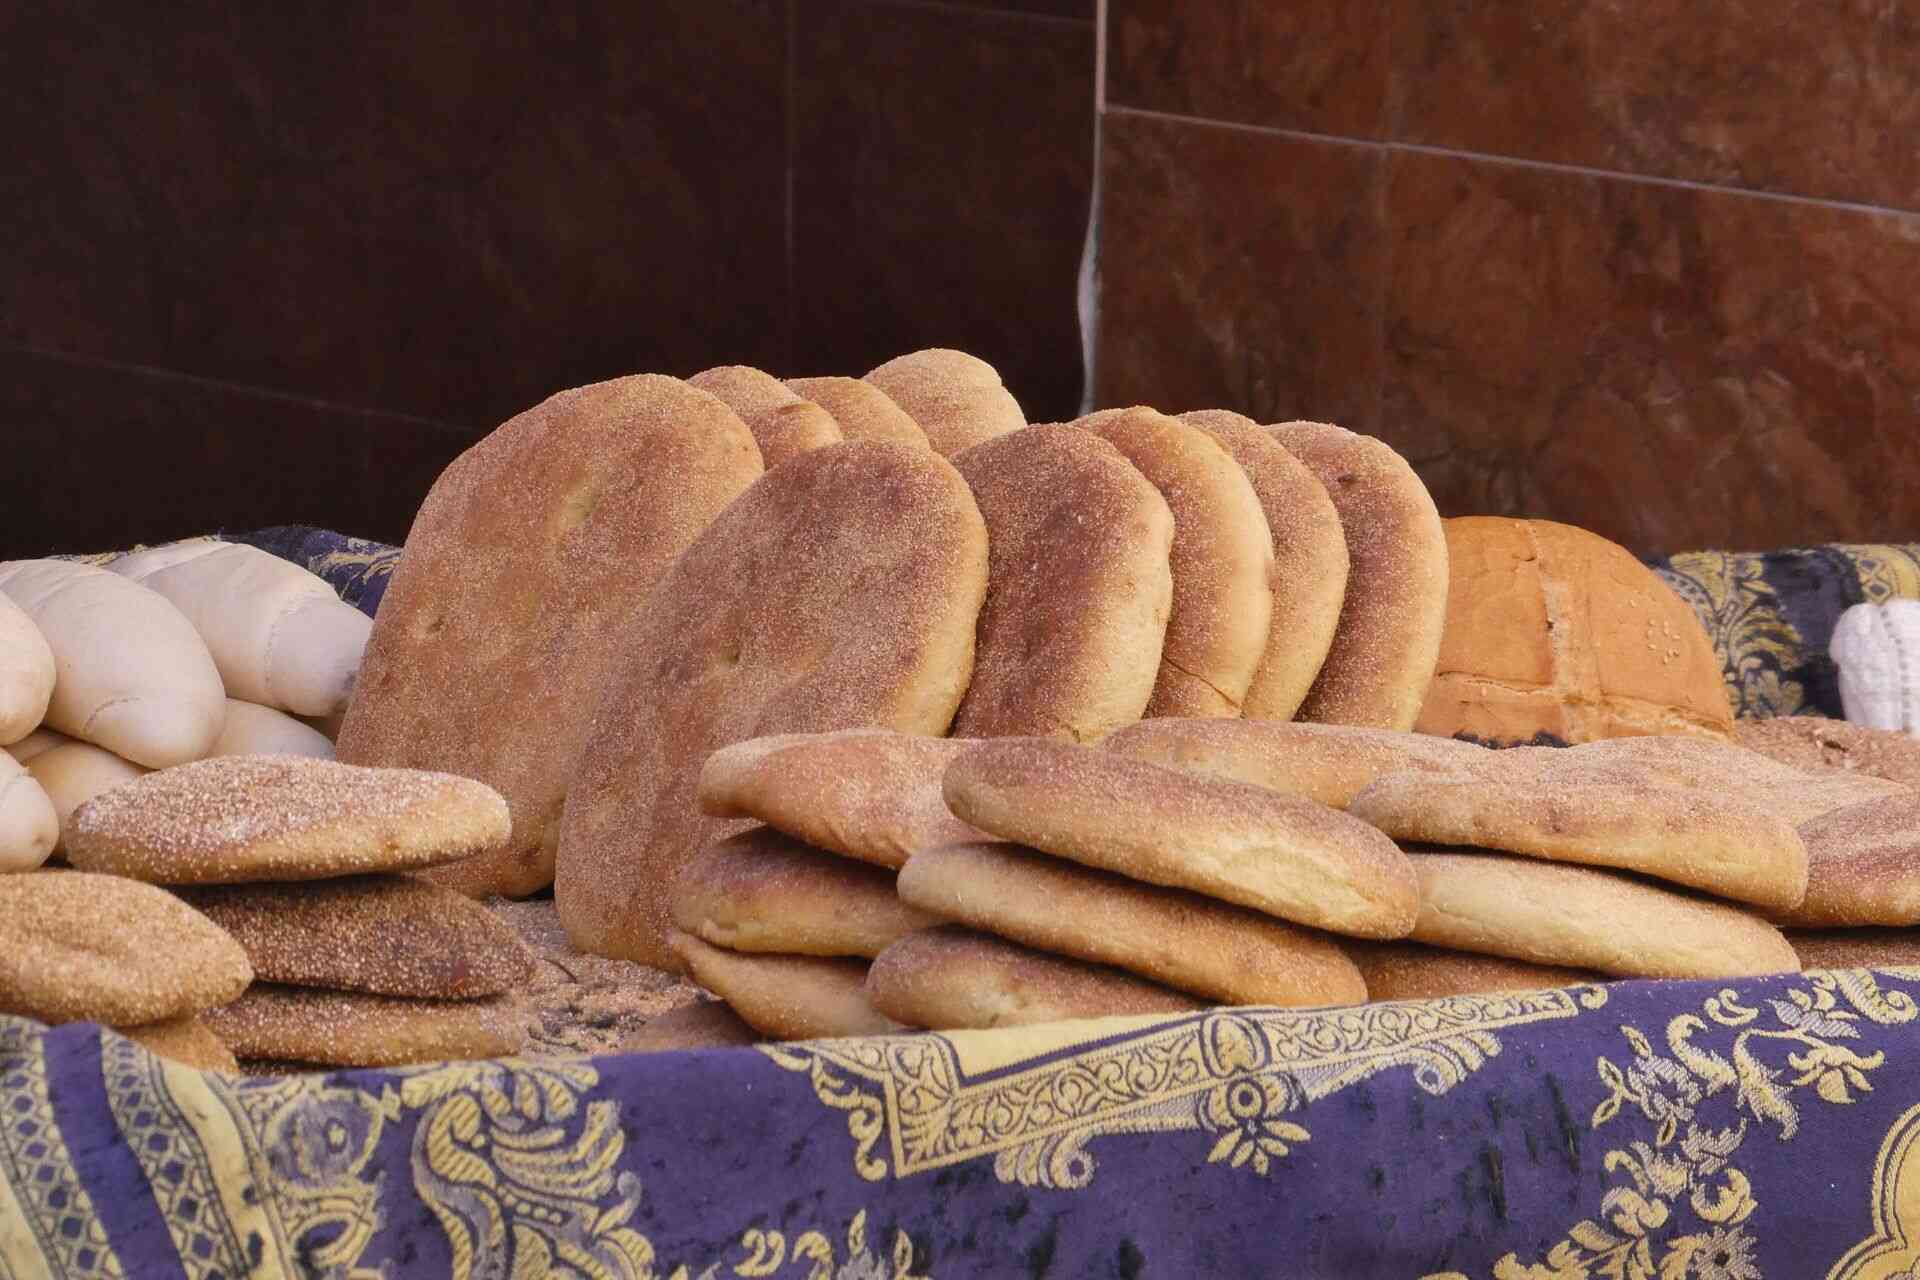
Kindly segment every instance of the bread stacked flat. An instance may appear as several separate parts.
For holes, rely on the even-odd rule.
[[[490,851],[505,841],[506,804],[486,785],[445,774],[354,767],[303,756],[230,756],[158,770],[93,798],[74,813],[67,855],[90,883],[113,885],[116,892],[157,895],[225,940],[243,973],[199,1013],[206,1028],[240,1058],[326,1067],[382,1066],[513,1052],[525,1036],[511,994],[531,973],[531,957],[514,933],[477,902],[405,873]],[[63,883],[75,873],[42,870],[0,884]]]
[[[152,770],[213,756],[249,753],[333,754],[330,740],[296,716],[323,720],[344,711],[371,624],[314,574],[257,548],[202,538],[122,555],[103,567],[52,559],[0,562],[0,749],[0,872],[30,869],[59,853],[73,812],[92,797]]]

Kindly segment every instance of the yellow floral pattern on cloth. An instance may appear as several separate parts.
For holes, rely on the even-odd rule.
[[[49,1092],[44,1048],[25,1021],[0,1019],[0,1097],[8,1104],[0,1114],[0,1277],[10,1280],[49,1277],[119,1280],[127,1274],[110,1245],[91,1200],[76,1174],[72,1159],[54,1117]]]
[[[1636,1027],[1621,1026],[1631,1059],[1598,1058],[1596,1072],[1603,1091],[1589,1126],[1617,1132],[1602,1164],[1613,1179],[1594,1216],[1580,1220],[1536,1262],[1507,1254],[1493,1266],[1493,1280],[1760,1280],[1759,1235],[1771,1221],[1792,1230],[1792,1205],[1775,1205],[1770,1219],[1739,1159],[1742,1145],[1757,1125],[1788,1142],[1800,1131],[1809,1106],[1848,1106],[1871,1092],[1886,1055],[1865,1045],[1865,1029],[1910,1024],[1920,1011],[1909,992],[1883,989],[1874,975],[1920,982],[1920,967],[1879,970],[1812,971],[1761,1008],[1743,1004],[1729,988],[1706,999],[1699,1012],[1674,1015],[1655,1037]],[[1830,1273],[1830,1280],[1901,1280],[1910,1273],[1891,1269],[1920,1258],[1920,1221],[1920,1160],[1913,1143],[1920,1130],[1917,1107],[1902,1117],[1882,1149],[1876,1176],[1876,1236],[1847,1255]],[[1901,1194],[1885,1190],[1889,1177],[1904,1170],[1912,1180]],[[1639,1131],[1630,1141],[1617,1131],[1623,1123]],[[1468,1280],[1456,1271],[1426,1280]]]
[[[1177,1020],[1116,1019],[1010,1031],[891,1036],[763,1046],[760,1050],[785,1069],[807,1075],[820,1102],[846,1113],[855,1171],[871,1182],[989,1157],[1000,1182],[1056,1188],[1086,1188],[1097,1170],[1088,1142],[1107,1135],[1194,1132],[1211,1139],[1206,1159],[1264,1177],[1297,1144],[1311,1141],[1307,1105],[1384,1071],[1403,1069],[1428,1094],[1445,1094],[1500,1052],[1499,1030],[1575,1017],[1606,1004],[1604,986],[1562,990],[1374,1004],[1323,1010],[1224,1009]]]
[[[1672,556],[1655,570],[1695,611],[1722,662],[1722,672],[1736,718],[1789,716],[1808,713],[1807,690],[1789,674],[1805,663],[1804,640],[1783,611],[1777,591],[1764,575],[1761,557],[1715,552],[1688,552]]]
[[[373,1089],[322,1077],[233,1079],[175,1066],[114,1035],[102,1035],[102,1061],[109,1106],[163,1213],[176,1252],[190,1279],[313,1273],[344,1280],[386,1280],[393,1268],[368,1260],[382,1226],[384,1179],[375,1156],[387,1127],[413,1121],[409,1164],[414,1191],[445,1234],[454,1280],[506,1280],[560,1275],[582,1280],[702,1280],[723,1274],[833,1280],[933,1280],[914,1271],[914,1242],[902,1231],[875,1253],[861,1212],[843,1232],[746,1230],[726,1258],[661,1270],[652,1243],[630,1224],[642,1194],[637,1176],[619,1169],[628,1142],[613,1099],[586,1100],[601,1078],[590,1060],[464,1062],[387,1073]],[[120,1276],[108,1252],[101,1267],[56,1267],[45,1274]],[[0,1224],[0,1276],[11,1278],[6,1228]],[[0,1178],[0,1197],[32,1180]]]

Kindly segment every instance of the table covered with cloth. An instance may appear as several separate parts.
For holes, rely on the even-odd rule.
[[[1302,1010],[1240,1008],[996,1031],[899,1035],[676,1053],[487,1061],[287,1078],[232,1078],[173,1065],[90,1023],[51,1028],[0,1016],[0,1280],[34,1277],[803,1277],[813,1280],[962,1276],[1635,1277],[1662,1280],[1829,1276],[1879,1280],[1920,1275],[1920,969],[1822,971],[1720,982],[1621,982],[1552,991]],[[1693,580],[1730,626],[1714,631],[1731,675],[1758,670],[1746,711],[1821,711],[1833,693],[1806,630],[1875,592],[1863,570],[1810,604],[1801,580],[1723,559]],[[392,566],[392,550],[310,531],[281,529],[244,538],[306,563],[371,612]],[[1723,648],[1741,634],[1766,638],[1758,658]],[[1901,547],[1902,568],[1920,592],[1920,560]],[[1834,564],[1852,567],[1857,549],[1826,549]]]

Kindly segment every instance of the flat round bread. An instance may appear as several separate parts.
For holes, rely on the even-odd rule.
[[[1116,753],[1037,739],[1006,739],[978,745],[952,763],[943,784],[951,811],[985,832],[1129,878],[1193,891],[1302,924],[1362,937],[1404,937],[1418,909],[1413,870],[1402,852],[1379,831],[1337,810],[1265,788],[1168,769]]]
[[[497,849],[509,833],[507,806],[496,791],[472,779],[411,769],[366,768],[300,756],[234,756],[214,758],[153,773],[98,794],[74,813],[64,840],[73,866],[165,885],[226,884],[315,879],[426,867]]]
[[[238,1074],[239,1066],[233,1053],[199,1018],[185,1017],[166,1021],[113,1029],[119,1034],[160,1057],[194,1069]]]
[[[750,1046],[760,1043],[764,1038],[722,1001],[703,997],[652,1019],[625,1037],[619,1047],[619,1052],[636,1053],[674,1051],[687,1051]]]
[[[63,870],[40,870],[0,877],[0,1010],[51,1024],[87,1020],[128,1027],[187,1016],[237,997],[254,976],[243,950],[229,934],[163,890],[118,877]]]
[[[1223,1004],[1297,1006],[1353,1004],[1368,995],[1359,972],[1330,936],[1277,921],[1260,913],[1186,891],[1142,883],[1009,843],[976,841],[923,849],[899,873],[898,896],[928,914],[1041,950],[1118,968]]]
[[[1179,421],[1203,431],[1241,467],[1258,498],[1272,538],[1272,620],[1266,647],[1240,709],[1249,718],[1291,720],[1311,689],[1331,647],[1343,607],[1349,568],[1345,537],[1338,513],[1321,482],[1265,429],[1239,413],[1215,409],[1178,414]]]
[[[1447,772],[1472,765],[1487,749],[1467,742],[1391,730],[1282,721],[1162,718],[1146,720],[1118,732],[1101,744],[1108,750],[1164,766],[1267,787],[1336,808],[1346,809],[1353,797],[1379,777],[1392,772]]]
[[[752,367],[735,365],[712,368],[687,379],[690,385],[713,395],[729,406],[751,430],[768,470],[808,451],[841,442],[844,434],[830,412],[799,395],[771,375]]]
[[[972,681],[953,723],[955,737],[991,737],[1027,734],[1091,742],[1140,717],[1148,707],[1158,676],[1173,590],[1170,555],[1175,531],[1172,513],[1159,492],[1112,444],[1072,427],[1016,432],[966,451],[954,460],[979,504],[989,535],[990,570]]]
[[[1172,599],[1155,687],[1146,716],[1237,716],[1267,651],[1273,608],[1274,540],[1255,490],[1234,458],[1204,431],[1142,406],[1090,414],[1071,425],[1112,443],[1165,497],[1175,523],[1171,551]]]
[[[1364,978],[1369,1001],[1432,999],[1461,995],[1540,991],[1601,981],[1601,976],[1590,970],[1558,965],[1548,965],[1403,941],[1369,942],[1350,940],[1341,944]]]
[[[1412,859],[1419,878],[1421,903],[1412,939],[1432,945],[1550,965],[1584,968],[1619,977],[1702,978],[1750,976],[1798,970],[1798,959],[1777,928],[1733,906],[1604,871],[1486,853],[1414,851]]]
[[[1783,933],[1799,958],[1803,969],[1893,968],[1920,968],[1920,932],[1910,928],[1874,928],[1870,927],[1817,930],[1786,929]]]
[[[1499,850],[1546,859],[1632,871],[1779,912],[1797,905],[1807,892],[1808,850],[1792,824],[1759,790],[1672,785],[1656,773],[1580,746],[1568,748],[1523,747],[1485,753],[1470,769],[1451,773],[1391,773],[1382,776],[1353,799],[1348,811],[1400,840]]]
[[[709,522],[763,472],[759,450],[745,424],[720,401],[675,379],[643,374],[563,392],[509,421],[466,452],[437,480],[421,508],[379,609],[347,716],[337,734],[338,756],[349,763],[442,770],[488,783],[506,798],[514,826],[502,850],[435,873],[435,879],[475,896],[531,894],[551,882],[561,812],[603,679],[626,640],[628,619],[649,596],[658,578]]]
[[[1503,751],[1478,759],[1521,769],[1544,765],[1586,771],[1607,768],[1623,769],[1654,784],[1716,792],[1734,792],[1763,798],[1780,817],[1797,824],[1836,809],[1888,796],[1908,794],[1904,785],[1855,771],[1817,769],[1810,772],[1785,765],[1734,744],[1691,737],[1664,735],[1613,738],[1580,745],[1565,759],[1535,750],[1514,757]]]
[[[0,745],[13,744],[30,734],[43,720],[55,687],[56,667],[53,652],[30,616],[7,596],[0,593]]]
[[[957,926],[943,926],[904,937],[875,960],[867,976],[867,992],[876,1010],[903,1023],[938,1030],[1024,1026],[1068,1020],[1128,1015],[1177,1014],[1204,1008],[1202,1001],[1119,970],[1038,951]]]
[[[0,875],[29,871],[42,865],[56,848],[59,835],[59,816],[53,801],[38,781],[10,755],[0,752]]]
[[[891,359],[866,374],[864,380],[880,388],[923,429],[932,448],[950,458],[993,437],[1022,429],[1027,423],[1023,412],[990,363],[956,350],[934,348],[914,352]]]
[[[886,441],[930,447],[925,431],[878,386],[860,379],[845,377],[812,377],[786,380],[785,385],[798,396],[819,406],[833,416],[845,439]]]
[[[898,1025],[872,1008],[863,985],[869,964],[861,959],[736,953],[715,947],[677,931],[671,931],[667,942],[694,980],[726,1002],[743,1021],[769,1039],[788,1040],[879,1034],[899,1030]]]
[[[774,735],[724,746],[706,759],[699,776],[698,799],[702,812],[714,817],[754,819],[818,848],[883,867],[898,869],[917,850],[937,844],[976,838],[981,834],[950,814],[941,791],[942,777],[950,761],[973,744],[969,740],[932,738],[880,729],[854,729],[827,733]]]
[[[296,718],[273,708],[228,697],[226,718],[222,730],[209,755],[297,754],[329,760],[335,757],[334,745],[322,733]]]
[[[336,1067],[388,1067],[440,1061],[491,1058],[514,1054],[525,1043],[527,1031],[523,1012],[510,997],[475,1000],[425,1000],[329,991],[260,983],[249,988],[239,998],[203,1015],[208,1027],[242,1059],[268,1059]]]
[[[673,926],[713,945],[738,952],[768,952],[800,955],[872,957],[903,935],[938,921],[903,902],[896,893],[893,872],[811,848],[768,827],[757,827],[717,843],[693,856],[676,879],[670,903]]]
[[[303,883],[185,887],[177,891],[184,901],[228,931],[244,948],[259,981],[397,996],[466,999],[497,995],[523,987],[534,974],[534,957],[516,933],[484,905],[439,885],[408,875],[372,875]]]
[[[1920,787],[1920,740],[1909,734],[1818,716],[1796,716],[1761,719],[1741,719],[1734,722],[1734,738],[1740,746],[1802,771],[1830,769],[1879,778],[1912,787]]]
[[[1349,558],[1349,572],[1339,625],[1322,669],[1298,714],[1304,720],[1404,730],[1413,728],[1434,674],[1444,626],[1449,575],[1446,540],[1440,518],[1427,489],[1403,458],[1380,440],[1328,424],[1293,422],[1270,427],[1276,439],[1316,475],[1339,513]]]
[[[715,521],[666,575],[627,642],[621,669],[605,690],[565,809],[555,895],[561,919],[578,949],[670,968],[678,964],[665,946],[667,898],[673,878],[694,853],[732,830],[699,812],[695,794],[702,763],[718,747],[763,735],[875,726],[928,735],[945,733],[971,672],[975,624],[986,585],[986,531],[964,482],[950,464],[928,449],[855,441],[808,452],[771,471]]]
[[[1801,928],[1920,925],[1920,791],[1840,808],[1802,823],[1797,829],[1808,854],[1808,883],[1805,897],[1793,907],[1767,913],[1776,923]]]

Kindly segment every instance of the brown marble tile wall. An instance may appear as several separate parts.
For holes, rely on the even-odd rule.
[[[1586,525],[1647,553],[1704,546],[1766,547],[1823,539],[1920,539],[1920,302],[1920,158],[1905,136],[1920,106],[1920,23],[1898,6],[1823,0],[1802,5],[1607,5],[1594,0],[1260,4],[1109,0],[1096,400],[1236,407],[1264,418],[1318,415],[1385,436],[1414,460],[1445,512],[1529,513]]]
[[[58,0],[0,17],[0,244],[0,348],[36,367],[31,386],[0,397],[0,437],[67,434],[147,459],[168,456],[170,432],[206,478],[123,516],[155,536],[241,522],[237,509],[274,522],[331,510],[356,532],[401,533],[430,480],[414,463],[567,386],[646,368],[682,374],[736,360],[784,372],[860,371],[902,350],[938,341],[973,348],[1002,365],[1015,392],[1049,415],[1071,410],[1081,394],[1074,288],[1092,190],[1093,0],[668,0],[638,5],[570,0],[540,8],[430,0],[381,5],[132,6]],[[377,510],[330,493],[352,467],[299,467],[262,489],[301,431],[329,432],[395,477],[373,481]],[[106,531],[93,516],[0,503],[0,541],[17,548],[41,535],[66,547]],[[194,436],[182,404],[228,416]],[[149,413],[132,388],[166,386]],[[56,449],[32,453],[34,467],[58,465]]]

